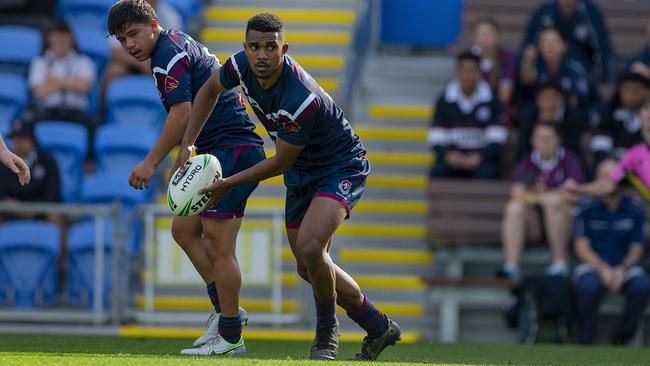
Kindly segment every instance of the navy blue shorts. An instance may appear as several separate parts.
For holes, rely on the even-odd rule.
[[[285,208],[285,224],[287,228],[298,228],[302,221],[313,198],[321,196],[333,199],[340,203],[346,210],[348,219],[352,208],[356,205],[365,189],[366,180],[370,170],[369,162],[365,156],[360,156],[350,160],[347,164],[333,167],[326,167],[307,170],[297,169],[291,169],[284,174],[284,181],[287,188]]]
[[[214,155],[221,162],[223,177],[226,178],[250,167],[265,159],[264,149],[257,145],[243,145],[210,150],[200,153],[208,153]],[[243,217],[247,201],[249,197],[258,185],[258,183],[247,183],[238,186],[229,192],[213,206],[199,214],[201,218],[218,218],[223,219]]]

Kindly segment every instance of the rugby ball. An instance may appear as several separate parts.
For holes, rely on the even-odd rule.
[[[212,194],[211,193],[199,194],[199,190],[209,185],[222,176],[222,169],[219,160],[214,156],[210,154],[202,154],[193,157],[186,162],[184,167],[180,167],[173,175],[168,185],[167,197],[168,205],[174,214],[178,216],[192,216],[198,214],[208,208],[207,204]]]

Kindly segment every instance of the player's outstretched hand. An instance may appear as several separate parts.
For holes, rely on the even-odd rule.
[[[150,162],[145,159],[134,167],[133,171],[129,174],[129,185],[138,190],[149,188],[151,180],[155,173],[156,169],[156,165]]]
[[[200,190],[198,194],[204,194],[210,192],[212,193],[210,200],[206,207],[209,207],[213,205],[217,202],[231,190],[231,189],[228,185],[227,179],[223,179],[217,178],[212,184]]]
[[[172,177],[176,171],[181,167],[185,167],[185,163],[190,159],[192,151],[194,151],[196,147],[192,146],[180,146],[178,154],[176,159],[172,167],[170,173]]]
[[[19,180],[20,184],[24,186],[29,183],[30,179],[30,170],[26,163],[19,157],[9,150],[5,148],[0,153],[0,159],[3,165],[7,167],[13,172],[18,175]]]

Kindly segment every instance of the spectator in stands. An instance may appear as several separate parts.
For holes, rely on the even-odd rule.
[[[524,50],[538,41],[545,29],[556,28],[568,42],[568,45],[576,59],[583,64],[590,74],[594,72],[598,74],[600,80],[609,81],[613,80],[615,73],[612,48],[607,27],[600,10],[591,0],[552,0],[541,5],[534,13],[528,23],[521,50]]]
[[[470,52],[464,52],[457,56],[456,78],[446,88],[436,103],[436,108],[429,134],[429,141],[436,154],[436,161],[431,171],[430,177],[455,177],[496,178],[499,171],[499,149],[506,142],[508,133],[499,102],[492,92],[488,83],[481,78],[480,58]]]
[[[562,139],[563,147],[571,151],[579,156],[581,155],[581,138],[588,125],[588,118],[586,113],[579,109],[569,106],[566,101],[566,97],[561,87],[557,82],[551,81],[548,81],[538,84],[537,89],[534,107],[527,108],[520,113],[517,143],[517,160],[527,156],[531,151],[531,147],[530,142],[533,128],[536,122],[554,123],[558,123]]]
[[[489,84],[503,106],[509,105],[511,100],[515,79],[516,81],[516,61],[512,52],[500,46],[498,42],[500,30],[498,25],[494,19],[488,18],[480,18],[474,24],[472,28],[473,32],[473,44],[470,49],[475,54],[481,58],[480,65],[483,77]]]
[[[124,76],[135,75],[151,75],[151,65],[149,60],[141,62],[128,54],[114,37],[110,37],[111,45],[111,58],[108,63],[101,81],[100,90],[100,110],[104,110],[105,104],[106,92],[111,80]],[[163,28],[183,31],[184,29],[182,17],[176,9],[163,1],[155,0],[145,0],[155,8],[159,23]]]
[[[591,148],[594,154],[595,162],[598,163],[608,158],[620,159],[623,154],[632,146],[642,142],[641,123],[639,112],[642,103],[650,91],[650,81],[641,75],[634,73],[628,73],[623,76],[619,82],[615,93],[612,97],[606,113],[597,127],[591,142]]]
[[[567,96],[570,106],[587,110],[590,114],[591,121],[596,121],[600,108],[601,100],[593,80],[581,64],[567,55],[567,44],[558,29],[550,28],[542,31],[539,37],[538,48],[530,45],[525,49],[522,58],[519,77],[522,88],[522,100],[524,104],[533,102],[533,93],[538,82],[554,81],[559,83]]]
[[[626,180],[632,183],[645,198],[650,201],[650,164],[650,96],[647,96],[641,105],[639,115],[641,120],[643,141],[631,147],[621,158],[616,167],[607,178],[596,179],[595,181],[584,184],[578,184],[570,178],[562,186],[568,199],[577,195],[589,195],[603,197],[616,190],[618,184]]]
[[[645,78],[650,79],[650,18],[649,16],[647,27],[647,43],[643,49],[629,59],[626,64],[625,72],[631,72],[639,74],[645,77]]]
[[[77,48],[72,30],[65,22],[57,22],[47,33],[45,39],[44,55],[32,61],[29,72],[29,85],[35,98],[35,120],[64,120],[77,122],[89,125],[91,122],[86,114],[88,109],[88,93],[97,75],[96,68],[91,59],[79,53]]]
[[[497,275],[515,280],[520,279],[520,257],[525,242],[540,242],[545,237],[553,253],[553,261],[546,271],[550,274],[568,274],[567,255],[566,249],[570,236],[572,206],[564,201],[559,187],[569,177],[577,181],[583,181],[583,170],[579,158],[571,152],[562,148],[559,127],[554,123],[543,122],[535,125],[532,138],[533,152],[519,162],[515,169],[510,201],[506,204],[502,230],[502,240],[505,262]]]
[[[38,150],[33,133],[33,125],[28,123],[16,122],[8,137],[15,153],[26,163],[31,171],[31,179],[27,185],[22,185],[15,173],[4,165],[0,166],[0,200],[9,201],[42,202],[60,202],[60,183],[59,172],[56,162],[53,157],[43,151]],[[4,219],[28,218],[34,218],[33,216],[17,215],[5,216]],[[55,215],[47,215],[48,220],[57,223],[61,223],[61,219]]]
[[[638,265],[642,257],[644,242],[643,226],[645,221],[645,208],[641,202],[616,189],[602,198],[584,198],[579,201],[575,215],[575,251],[578,262],[574,274],[577,296],[578,339],[580,343],[593,343],[595,336],[599,305],[606,293],[624,292],[626,301],[620,321],[612,340],[613,344],[625,344],[633,337],[643,315],[650,293],[650,282],[644,272],[643,268]],[[598,167],[598,178],[606,179],[615,168],[616,162],[607,160]]]

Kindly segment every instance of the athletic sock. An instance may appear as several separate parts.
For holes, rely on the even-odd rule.
[[[217,314],[221,313],[221,309],[217,292],[217,290],[215,282],[213,281],[207,285],[207,292]]]
[[[388,328],[388,318],[372,304],[365,295],[362,304],[355,310],[347,313],[347,315],[366,331],[370,338],[377,338],[384,334]]]
[[[232,344],[239,342],[242,331],[242,327],[241,318],[238,314],[236,317],[224,317],[222,314],[219,319],[218,328],[219,335],[228,342]]]
[[[336,323],[336,319],[335,315],[336,311],[336,293],[332,299],[324,301],[320,301],[314,296],[315,301],[317,320],[316,329],[328,328],[332,328]]]

